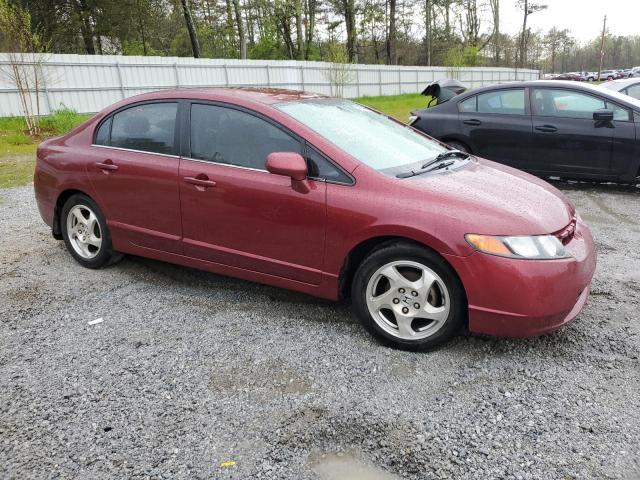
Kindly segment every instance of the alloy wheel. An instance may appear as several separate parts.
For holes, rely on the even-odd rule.
[[[81,257],[88,260],[95,258],[100,251],[102,244],[102,234],[99,222],[95,214],[90,208],[85,205],[75,205],[69,212],[67,216],[67,234],[71,245],[75,252]]]
[[[444,326],[450,311],[450,297],[446,285],[438,274],[430,268],[418,262],[401,260],[387,263],[378,269],[369,279],[366,291],[366,301],[369,312],[377,325],[387,333],[404,340],[418,340],[426,338],[434,334]]]

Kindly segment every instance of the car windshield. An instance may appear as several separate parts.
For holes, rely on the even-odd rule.
[[[401,170],[401,167],[432,159],[447,149],[415,131],[411,127],[405,126],[358,104],[347,100],[333,99],[288,102],[276,105],[276,107],[318,133],[341,149],[361,162],[377,170]]]

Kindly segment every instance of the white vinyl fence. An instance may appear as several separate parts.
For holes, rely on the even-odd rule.
[[[330,64],[322,62],[255,60],[207,59],[166,57],[69,55],[51,54],[40,59],[44,85],[40,86],[39,104],[42,115],[65,106],[81,113],[94,113],[121,99],[154,90],[196,87],[246,86],[296,89],[331,95]],[[351,80],[343,89],[346,98],[420,92],[431,81],[449,77],[457,78],[470,88],[516,80],[539,79],[539,70],[516,70],[508,68],[465,68],[453,70],[449,67],[358,65],[349,66]],[[22,115],[20,100],[15,86],[7,74],[11,68],[8,55],[0,53],[0,117]],[[25,56],[19,59],[29,71],[35,65],[33,57]]]

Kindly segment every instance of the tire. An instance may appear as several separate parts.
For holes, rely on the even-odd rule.
[[[466,325],[467,304],[463,286],[452,268],[436,253],[426,248],[406,242],[394,242],[372,252],[360,265],[353,280],[351,296],[355,314],[366,329],[386,345],[406,350],[423,351],[432,349],[448,341]]]
[[[608,82],[609,81],[611,81],[615,78],[611,76],[607,77]]]
[[[592,77],[588,77],[587,80],[589,82],[593,82],[594,80],[594,78]]]
[[[461,142],[455,141],[447,141],[444,143],[446,143],[453,148],[466,153],[472,153],[470,148],[468,146]]]
[[[118,261],[123,256],[113,251],[110,233],[107,226],[105,217],[92,199],[83,194],[73,194],[63,205],[60,217],[60,225],[63,238],[67,249],[77,262],[86,268],[97,269]]]

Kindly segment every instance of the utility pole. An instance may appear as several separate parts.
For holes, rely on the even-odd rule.
[[[602,69],[603,65],[604,51],[604,42],[606,30],[606,16],[605,14],[604,18],[602,34],[601,38],[600,55],[600,59],[598,75],[597,74],[596,80],[600,80],[600,76]]]

